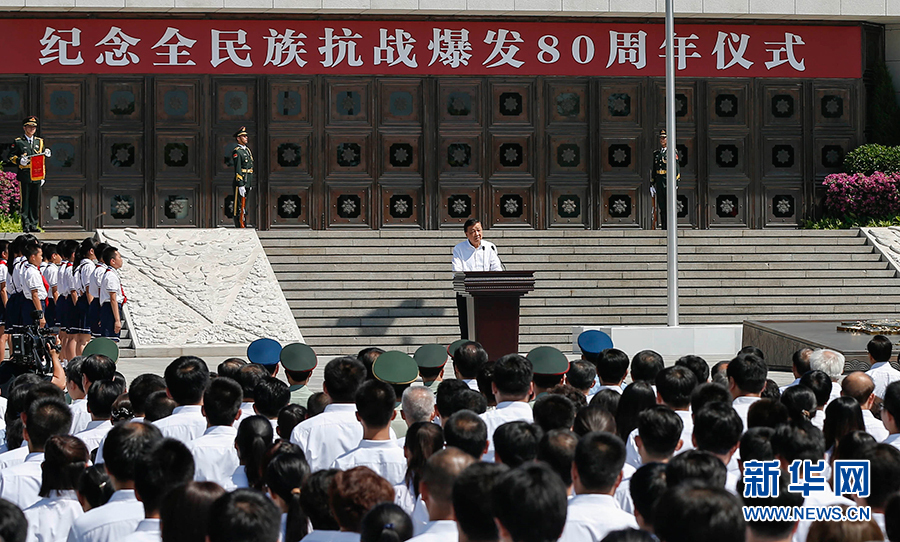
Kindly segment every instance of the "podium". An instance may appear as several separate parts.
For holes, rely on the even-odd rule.
[[[469,339],[481,343],[489,355],[491,360],[495,360],[507,354],[519,352],[519,332],[520,298],[534,289],[533,271],[473,271],[456,273],[453,280],[454,291],[466,297],[468,333]]]

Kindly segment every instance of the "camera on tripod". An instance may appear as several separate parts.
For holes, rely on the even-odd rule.
[[[23,333],[15,333],[10,335],[10,357],[9,362],[17,365],[22,372],[31,372],[41,375],[48,375],[53,373],[53,363],[52,352],[59,352],[60,348],[52,329],[39,327],[37,323],[24,326]],[[43,317],[42,311],[34,310],[31,316],[36,323]]]

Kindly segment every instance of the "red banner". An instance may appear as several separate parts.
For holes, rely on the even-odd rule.
[[[45,179],[45,156],[42,154],[31,157],[30,162],[30,173],[32,181],[37,181]]]
[[[118,74],[213,74],[469,75],[664,76],[664,24],[645,23],[565,23],[441,21],[400,21],[180,20],[8,19],[1,21],[0,44],[5,51],[15,51],[16,62],[0,63],[0,73]],[[723,24],[676,24],[675,51],[677,76],[702,77],[861,78],[861,29],[856,26],[746,25]]]

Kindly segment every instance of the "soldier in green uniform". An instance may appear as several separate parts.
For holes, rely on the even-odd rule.
[[[24,136],[16,139],[12,146],[9,161],[13,166],[18,166],[17,176],[21,189],[21,209],[23,232],[38,232],[40,205],[40,190],[43,180],[31,181],[31,157],[40,154],[50,157],[49,149],[45,149],[45,145],[43,139],[35,136],[39,120],[33,115],[23,120]]]
[[[666,194],[667,186],[667,172],[668,162],[666,154],[667,150],[667,135],[665,130],[660,130],[659,135],[659,144],[660,148],[653,153],[653,168],[651,176],[652,181],[651,186],[651,195],[655,196],[657,206],[659,210],[659,221],[662,229],[667,229],[667,198]],[[678,156],[676,151],[676,158],[674,162],[676,170],[676,180],[680,179],[680,174],[678,164]]]
[[[448,359],[447,352],[443,345],[430,344],[419,347],[415,352],[413,357],[418,367],[418,371],[423,381],[423,385],[436,390],[437,386],[443,381],[444,371],[444,367]]]
[[[548,346],[541,346],[530,351],[526,357],[532,363],[533,369],[534,398],[528,403],[533,407],[535,400],[544,395],[553,387],[561,383],[570,366],[566,356],[556,348]]]
[[[415,360],[407,354],[399,351],[387,351],[379,356],[372,365],[373,377],[392,386],[396,396],[395,410],[397,414],[391,422],[391,427],[398,438],[405,437],[408,427],[402,416],[401,402],[403,393],[419,376],[419,369]]]
[[[308,384],[313,371],[317,365],[317,358],[315,352],[308,346],[302,343],[292,343],[282,349],[280,355],[280,362],[284,368],[291,395],[290,403],[306,407],[309,398],[313,393]]]
[[[233,152],[234,174],[234,206],[233,211],[235,227],[242,228],[246,227],[246,202],[247,194],[252,187],[254,168],[253,155],[247,146],[248,138],[246,128],[242,126],[234,135],[238,143]]]

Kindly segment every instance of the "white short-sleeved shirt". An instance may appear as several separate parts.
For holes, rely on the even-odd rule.
[[[41,465],[44,460],[44,452],[28,453],[23,463],[4,469],[0,474],[0,497],[15,504],[21,509],[28,508],[40,500],[39,492],[42,480],[42,470]]]
[[[176,407],[171,415],[153,422],[154,425],[160,430],[164,437],[173,438],[181,441],[186,445],[203,435],[207,428],[207,420],[202,414],[200,405],[187,405]]]
[[[58,286],[59,266],[53,263],[47,263],[47,265],[43,266],[42,273],[43,277],[47,282],[50,287]]]
[[[6,283],[9,273],[6,260],[0,260],[0,283]]]
[[[329,468],[338,457],[356,448],[362,439],[363,435],[363,428],[356,416],[356,404],[333,403],[326,406],[324,412],[297,425],[292,432],[290,440],[303,449],[312,472]]]
[[[113,292],[117,293],[117,303],[121,304],[124,298],[122,292],[122,288],[119,276],[116,270],[111,268],[107,268],[104,272],[99,294],[100,305],[110,303],[110,293]]]
[[[26,293],[26,297],[30,296],[32,291],[37,290],[39,299],[44,301],[47,297],[47,290],[45,289],[42,277],[37,267],[29,263],[23,266],[24,270],[23,271],[24,279],[23,283],[25,286],[24,292]]]
[[[23,463],[29,452],[27,445],[27,442],[23,441],[19,447],[15,449],[0,453],[0,471],[3,471],[10,467]]]
[[[144,518],[137,526],[134,532],[130,535],[124,538],[122,542],[161,542],[161,527],[159,518]]]
[[[190,442],[188,447],[194,458],[196,468],[195,469],[194,481],[213,481],[224,487],[230,480],[235,470],[239,465],[239,459],[234,445],[237,429],[231,426],[212,426],[207,429],[202,436]]]
[[[89,286],[92,297],[101,297],[101,286],[105,272],[109,268],[105,263],[97,262],[94,269],[91,274],[89,280]]]
[[[569,500],[565,525],[560,542],[598,542],[612,531],[631,528],[636,530],[638,527],[634,516],[620,509],[612,495],[587,494],[585,495],[578,495]]]
[[[106,435],[113,427],[110,420],[96,420],[90,422],[85,430],[74,435],[75,437],[80,439],[86,446],[89,452],[99,448]]]
[[[531,407],[528,403],[515,401],[505,401],[499,403],[494,410],[490,410],[480,415],[487,427],[487,431],[489,442],[489,448],[482,461],[489,462],[494,461],[494,431],[500,426],[506,423],[518,421],[524,421],[529,423],[533,423],[533,412]]]
[[[436,521],[431,521],[426,525],[421,534],[409,539],[409,542],[454,542],[458,541],[458,528],[456,522],[451,520],[438,520]]]
[[[72,414],[72,424],[70,430],[70,434],[73,435],[85,431],[92,420],[91,416],[87,409],[87,402],[86,398],[73,400],[69,407]]]
[[[69,296],[74,289],[73,282],[74,282],[73,271],[73,263],[66,261],[64,261],[60,269],[58,285],[58,290],[63,294]]]
[[[88,259],[83,259],[73,270],[74,284],[73,289],[80,295],[84,294],[87,289],[88,289],[90,281],[90,275],[93,271],[94,265],[92,261]]]
[[[8,290],[10,285],[12,286],[11,293],[17,293],[22,291],[23,280],[22,271],[23,264],[27,262],[25,256],[19,256],[14,261],[13,267],[9,277],[10,281],[8,285]]]
[[[866,374],[871,377],[875,385],[874,393],[878,398],[883,399],[887,386],[893,382],[900,380],[900,372],[893,368],[889,362],[881,362],[874,365]]]
[[[347,470],[359,466],[366,466],[394,486],[403,484],[407,469],[407,462],[404,451],[398,444],[396,440],[364,440],[359,443],[358,447],[338,457],[330,467],[342,470]]]
[[[107,504],[90,510],[76,520],[73,525],[68,537],[68,542],[118,542],[135,531],[138,525],[144,518],[143,504],[137,500],[134,490],[118,490],[111,497]]]
[[[883,442],[889,435],[888,430],[884,427],[883,422],[875,417],[870,410],[862,410],[863,418],[865,425],[865,430],[876,439],[877,442]]]
[[[456,245],[453,250],[452,263],[452,272],[484,271],[503,271],[502,265],[498,255],[496,247],[493,243],[482,240],[479,248],[473,247],[469,241],[466,240]]]
[[[43,498],[33,505],[22,511],[28,521],[28,534],[27,541],[32,542],[64,542],[75,520],[85,514],[74,490],[66,490],[62,491],[52,490],[49,497]]]

